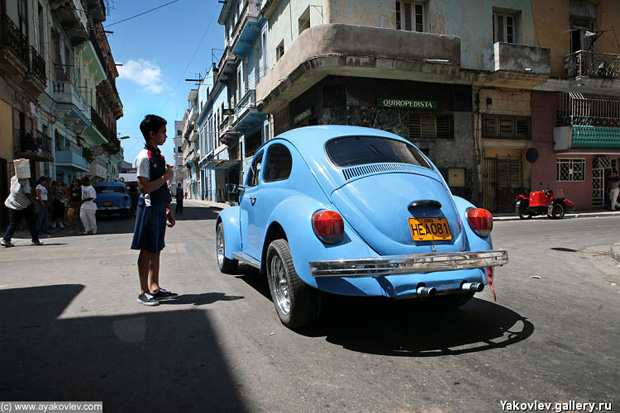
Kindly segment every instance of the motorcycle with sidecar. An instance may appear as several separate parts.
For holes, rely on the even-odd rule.
[[[529,192],[529,196],[523,195],[518,195],[515,200],[515,213],[522,219],[529,219],[533,216],[546,214],[549,218],[556,219],[562,219],[566,213],[570,213],[574,211],[576,205],[574,202],[562,197],[555,198],[555,192],[548,187],[545,189],[537,191]]]

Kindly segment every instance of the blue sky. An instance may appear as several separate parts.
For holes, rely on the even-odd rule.
[[[119,77],[116,83],[123,106],[124,115],[117,123],[119,136],[131,136],[122,142],[125,160],[132,163],[145,143],[138,126],[146,114],[152,113],[164,117],[168,122],[167,129],[168,139],[162,149],[168,163],[173,163],[173,151],[174,121],[183,119],[184,112],[188,107],[187,98],[190,90],[197,87],[194,82],[185,81],[186,78],[197,78],[199,74],[203,77],[213,61],[219,62],[224,44],[224,29],[217,22],[222,5],[215,0],[140,0],[112,0],[104,26],[106,30],[113,31],[108,37],[114,59],[119,66]],[[126,21],[122,21],[171,2],[166,6]]]

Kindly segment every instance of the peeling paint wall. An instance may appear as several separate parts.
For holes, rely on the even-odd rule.
[[[395,0],[330,0],[330,23],[337,23],[359,25],[395,29],[396,23]]]
[[[428,31],[433,33],[454,35],[461,38],[461,67],[472,69],[484,69],[483,51],[490,54],[493,44],[493,14],[494,10],[515,14],[516,20],[516,43],[533,46],[535,38],[531,1],[527,0],[434,0],[427,4],[426,10],[428,26]]]

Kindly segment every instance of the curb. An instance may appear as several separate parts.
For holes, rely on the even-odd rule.
[[[567,214],[566,213],[565,218],[578,218],[582,217],[587,218],[599,217],[620,216],[620,211],[596,211],[594,212],[583,212]],[[498,216],[493,216],[493,221],[520,221],[521,219],[516,215],[503,215]],[[531,218],[532,219],[550,219],[545,215],[538,215]]]
[[[620,262],[620,243],[616,243],[611,246],[611,254],[613,258]]]

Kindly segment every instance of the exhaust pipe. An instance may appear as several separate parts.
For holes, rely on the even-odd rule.
[[[462,290],[467,291],[481,292],[484,288],[484,284],[475,282],[474,283],[466,282],[462,284]]]
[[[437,291],[435,287],[429,287],[421,286],[417,288],[417,293],[422,296],[432,296],[436,295]]]

